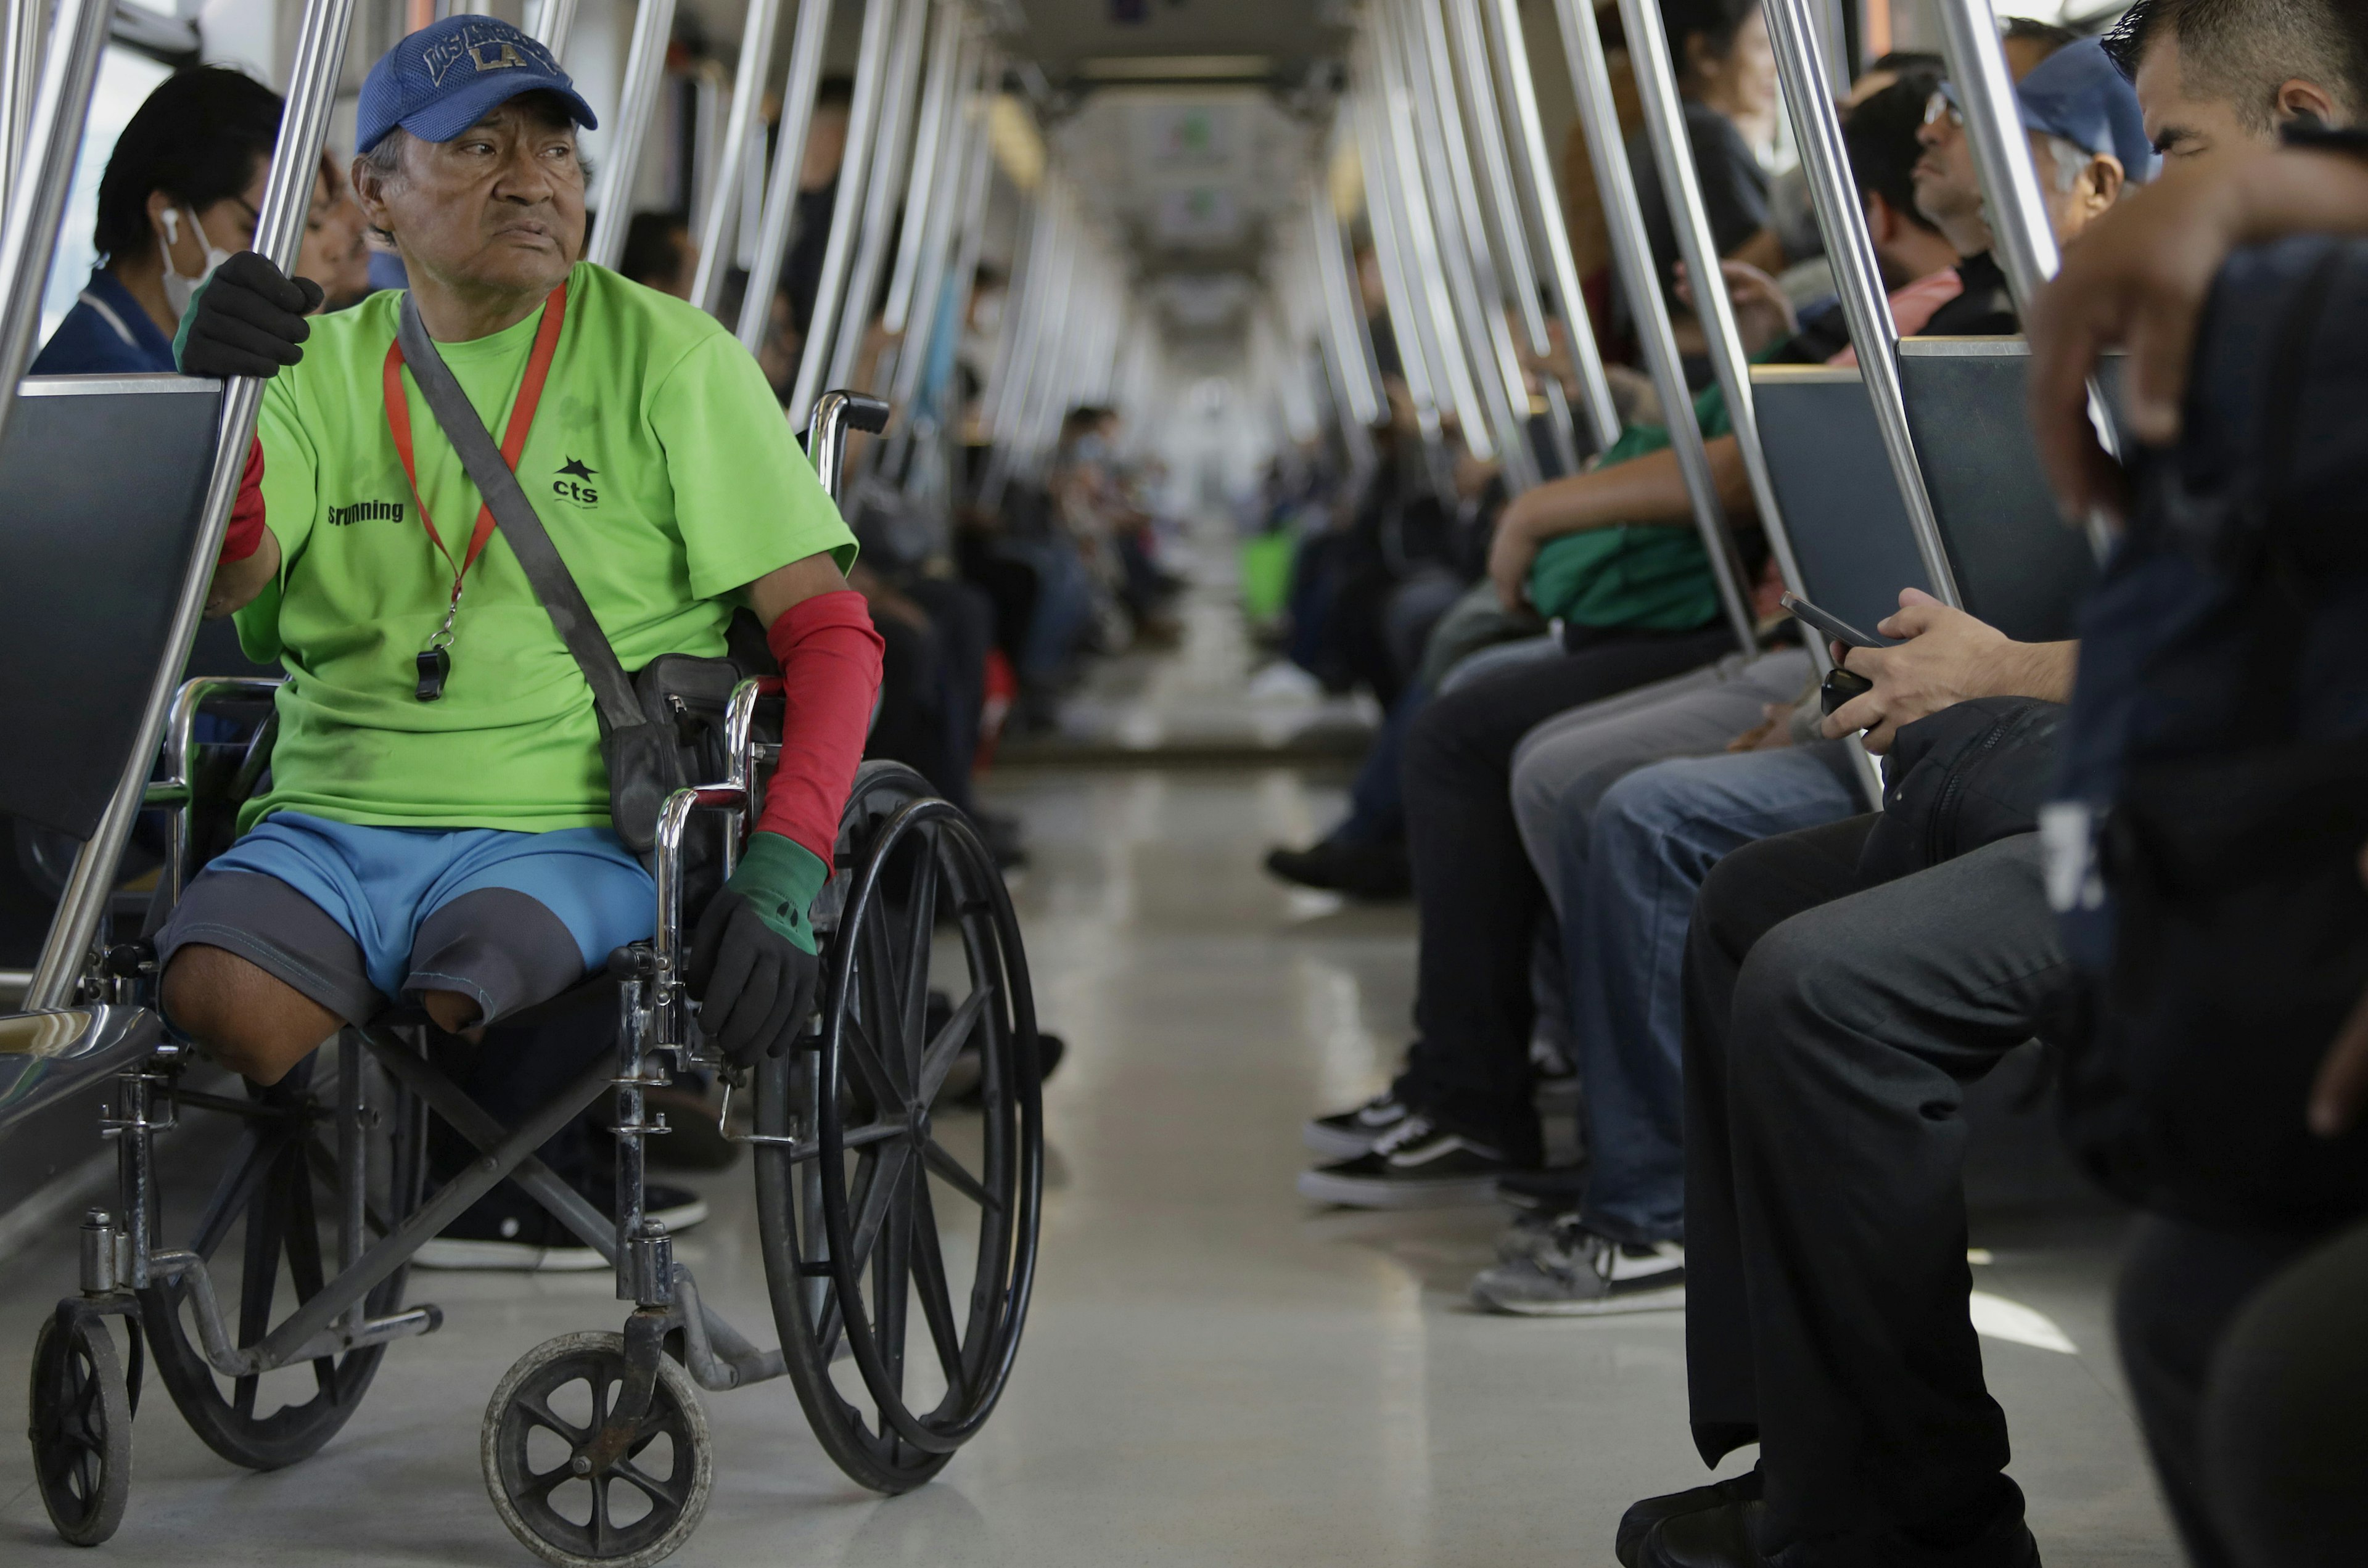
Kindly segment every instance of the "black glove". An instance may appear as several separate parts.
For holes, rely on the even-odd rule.
[[[693,937],[686,979],[690,994],[700,1002],[701,1031],[720,1044],[730,1062],[742,1066],[787,1050],[816,1008],[821,981],[821,960],[768,926],[745,894],[729,887],[718,892],[703,914]]]
[[[288,277],[268,259],[252,251],[240,253],[224,261],[204,283],[195,301],[180,349],[179,367],[184,374],[200,377],[272,377],[279,369],[300,362],[310,326],[304,316],[322,304],[322,288],[311,279]]]

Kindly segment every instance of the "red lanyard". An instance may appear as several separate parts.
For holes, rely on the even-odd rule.
[[[549,295],[501,447],[504,460],[514,472],[518,464],[553,358],[565,312],[565,284],[562,284]],[[448,563],[452,563],[450,553],[431,518],[417,484],[410,415],[402,378],[404,358],[399,342],[390,345],[383,370],[384,405],[389,430],[402,461],[426,532]],[[496,524],[489,505],[482,505],[464,558],[456,564],[446,623],[448,630],[461,596],[464,577],[494,531]]]

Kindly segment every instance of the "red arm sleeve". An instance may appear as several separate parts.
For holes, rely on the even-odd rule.
[[[259,549],[265,529],[265,504],[261,488],[264,473],[263,451],[259,439],[252,442],[217,564],[225,564],[247,559]]]
[[[850,589],[822,594],[791,607],[768,628],[768,643],[780,667],[785,693],[784,744],[755,829],[786,836],[831,864],[840,818],[861,756],[880,683],[884,643],[872,625],[863,596]]]

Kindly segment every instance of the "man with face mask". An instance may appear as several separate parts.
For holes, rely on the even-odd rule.
[[[175,74],[155,89],[121,132],[102,177],[93,241],[101,263],[30,369],[33,375],[172,371],[172,340],[197,286],[233,252],[250,245],[283,107],[279,95],[233,69],[203,66]]]
[[[270,790],[242,812],[243,836],[197,877],[156,937],[166,1015],[205,1051],[261,1085],[275,1083],[327,1036],[402,999],[464,1039],[561,993],[653,925],[653,881],[611,825],[609,782],[587,669],[521,560],[555,552],[597,636],[627,671],[667,653],[721,656],[734,613],[752,609],[782,676],[789,712],[780,761],[736,871],[699,918],[687,974],[705,1033],[741,1062],[785,1047],[813,1011],[820,975],[808,905],[822,886],[879,681],[880,640],[843,574],[856,551],[753,359],[704,312],[581,261],[586,180],[575,136],[595,119],[552,56],[519,30],[492,17],[460,15],[414,32],[375,64],[360,94],[353,187],[366,222],[401,255],[411,287],[308,324],[319,290],[248,252],[220,268],[184,326],[185,372],[268,377],[256,444],[209,596],[209,614],[235,614],[248,653],[285,663]],[[478,420],[518,485],[486,504],[448,432]],[[490,1239],[534,1247],[523,1228]]]

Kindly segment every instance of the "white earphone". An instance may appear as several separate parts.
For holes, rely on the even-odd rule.
[[[178,210],[168,207],[162,215],[167,245],[178,245]]]

